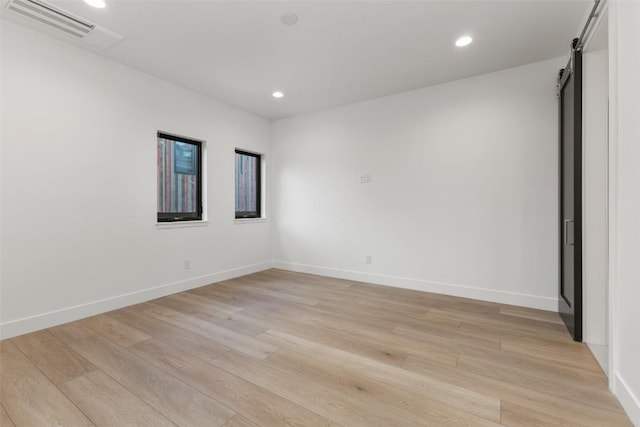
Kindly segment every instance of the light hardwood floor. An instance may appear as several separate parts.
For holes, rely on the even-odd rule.
[[[572,341],[555,313],[282,271],[268,270],[0,342],[0,426],[229,426],[238,427],[275,426],[497,426],[632,426],[607,386],[606,378],[586,346]]]

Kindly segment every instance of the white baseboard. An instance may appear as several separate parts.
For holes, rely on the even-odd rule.
[[[272,267],[271,262],[263,262],[197,277],[182,281],[170,283],[151,288],[86,303],[6,322],[0,324],[0,339],[5,339],[43,329],[125,307],[183,291],[265,270]]]
[[[617,372],[614,379],[614,387],[613,389],[614,393],[620,402],[630,419],[634,425],[640,427],[640,399],[634,393],[625,381],[624,381]]]
[[[587,342],[586,343],[594,357],[607,377],[609,376],[608,369],[608,363],[609,349],[607,345],[596,344]]]
[[[5,339],[39,330],[143,302],[217,282],[234,278],[272,268],[358,281],[389,286],[463,297],[553,311],[557,310],[557,299],[445,283],[347,270],[279,261],[260,263],[219,272],[112,297],[6,322],[0,324],[0,339]]]
[[[481,288],[469,286],[416,279],[348,270],[280,261],[272,261],[273,268],[350,280],[359,281],[388,286],[422,291],[449,295],[520,306],[557,312],[558,303],[557,299]]]

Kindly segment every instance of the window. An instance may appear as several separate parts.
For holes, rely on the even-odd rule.
[[[236,149],[235,154],[236,167],[235,190],[236,201],[235,206],[235,218],[261,218],[261,155],[243,151]]]
[[[172,136],[158,132],[157,136],[158,146],[157,156],[158,170],[158,209],[157,218],[158,222],[202,220],[202,143],[184,138]]]

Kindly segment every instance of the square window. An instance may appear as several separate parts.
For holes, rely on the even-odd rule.
[[[261,218],[261,155],[243,151],[236,149],[235,154],[235,194],[236,198],[235,207],[235,218]]]
[[[158,132],[157,137],[158,144],[157,149],[158,175],[158,204],[157,221],[162,222],[202,220],[202,143],[184,138],[173,136]]]

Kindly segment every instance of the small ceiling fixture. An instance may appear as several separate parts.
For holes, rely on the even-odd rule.
[[[291,26],[295,25],[297,23],[298,19],[297,15],[293,13],[289,12],[290,13],[286,13],[281,16],[281,22],[286,25]]]
[[[98,8],[105,8],[106,4],[104,0],[84,0],[84,2],[93,7]]]
[[[463,36],[459,38],[458,38],[455,43],[457,47],[463,47],[468,45],[473,41],[472,37],[468,36]]]
[[[284,96],[283,92],[279,91],[274,91],[272,94],[273,97],[276,98],[282,98]]]

